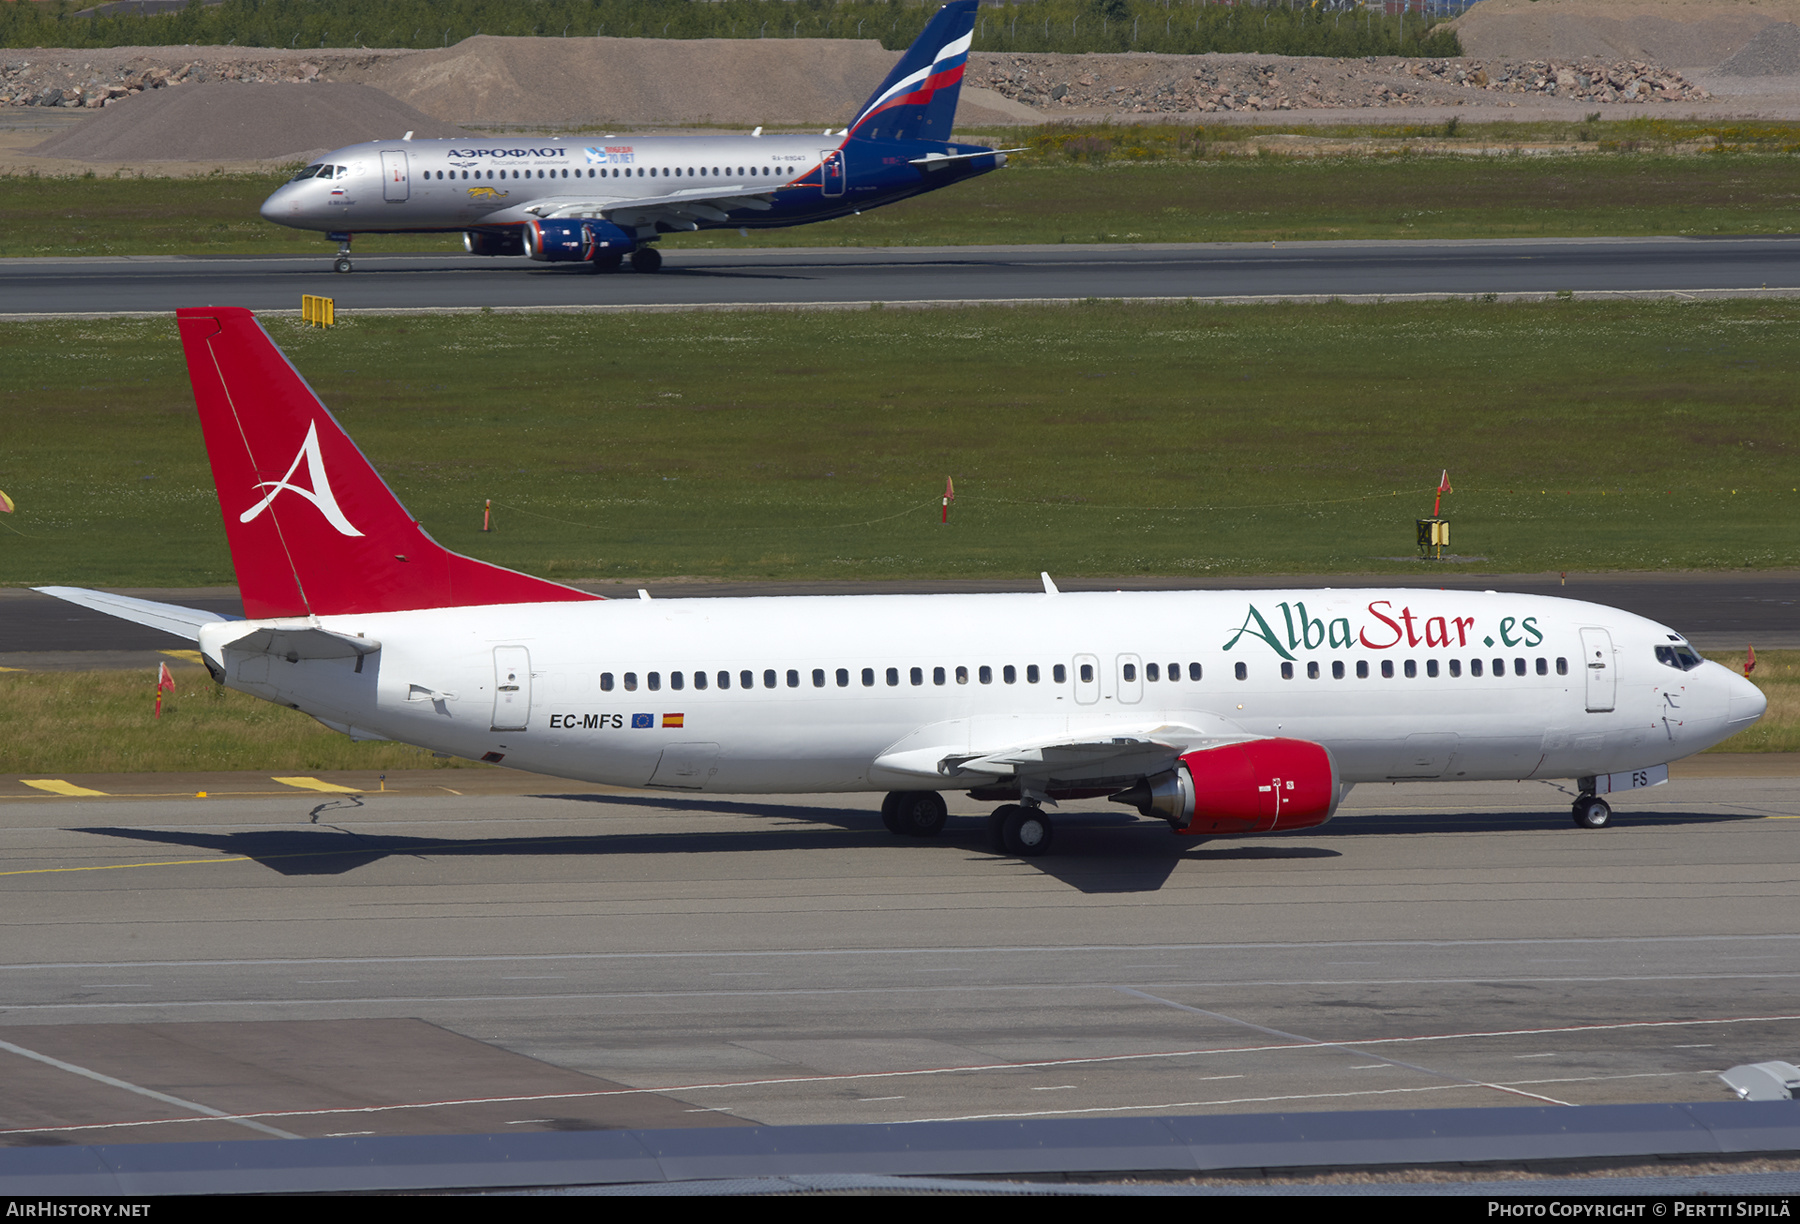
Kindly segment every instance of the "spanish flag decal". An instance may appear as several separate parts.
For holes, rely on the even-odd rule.
[[[666,713],[662,715],[662,728],[682,728],[684,725],[684,713]]]

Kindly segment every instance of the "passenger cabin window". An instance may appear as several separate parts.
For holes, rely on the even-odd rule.
[[[1188,680],[1197,682],[1201,680],[1203,673],[1201,664],[1197,662],[1188,663]]]
[[[613,690],[614,686],[614,677],[611,672],[601,673],[599,682],[601,690],[609,692]]]
[[[835,672],[835,677],[836,685],[841,688],[850,686],[850,674],[848,669],[844,668],[838,668]]]
[[[1439,674],[1439,661],[1435,659],[1429,659],[1426,664],[1426,673],[1429,678],[1436,678]]]
[[[941,686],[947,683],[947,673],[944,667],[934,667],[932,674],[933,684]]]
[[[1394,674],[1393,660],[1384,659],[1381,663],[1381,673],[1384,678],[1393,678]]]
[[[900,683],[900,673],[898,668],[894,667],[890,667],[885,670],[886,684],[890,687],[897,687]]]
[[[1473,677],[1481,677],[1483,674],[1483,663],[1479,658],[1470,660],[1470,675]]]
[[[873,687],[875,684],[875,672],[873,668],[863,668],[861,671],[861,682],[864,687]]]
[[[1090,664],[1082,664],[1080,667],[1080,681],[1083,683],[1093,683],[1095,678],[1094,673],[1094,667]]]
[[[1568,675],[1568,663],[1566,657],[1559,657],[1556,661],[1556,674],[1563,676]]]
[[[1237,680],[1242,681],[1247,678],[1247,668],[1246,664],[1242,662],[1235,663],[1235,676]]]
[[[1453,678],[1460,677],[1462,670],[1462,665],[1460,660],[1454,659],[1448,660],[1448,667],[1449,675]]]
[[[707,674],[703,671],[696,671],[693,676],[694,686],[696,690],[705,690],[708,686],[708,679]]]
[[[1356,677],[1359,679],[1365,679],[1369,677],[1369,665],[1367,660],[1358,660],[1356,666]]]
[[[969,671],[967,667],[958,665],[955,670],[955,676],[956,682],[960,685],[966,685],[969,681]]]
[[[639,680],[637,673],[626,672],[623,678],[625,691],[637,691]]]
[[[1012,665],[1005,665],[1002,670],[1002,679],[1007,685],[1015,684],[1017,680],[1017,673],[1016,668]]]
[[[1280,665],[1281,678],[1285,680],[1292,680],[1294,677],[1294,670],[1293,663],[1285,661]]]
[[[1040,670],[1038,665],[1027,665],[1026,670],[1026,681],[1031,684],[1036,684],[1040,682]]]
[[[1155,663],[1149,663],[1145,665],[1145,679],[1150,682],[1154,682],[1160,680],[1160,672],[1159,665]]]
[[[682,690],[684,687],[684,677],[682,672],[677,671],[671,673],[670,680],[670,686],[672,690]]]
[[[909,672],[909,679],[912,686],[921,686],[924,682],[924,673],[922,667],[912,667]]]
[[[778,677],[777,672],[773,669],[765,669],[763,673],[763,687],[767,689],[773,689],[778,687]]]
[[[658,691],[661,687],[661,676],[659,672],[652,671],[646,674],[646,686],[649,691]]]
[[[826,687],[827,682],[825,669],[814,669],[812,673],[812,682],[814,687],[819,688]]]
[[[717,673],[717,687],[723,690],[727,690],[731,688],[731,674],[727,671],[722,670]]]
[[[786,683],[789,688],[799,688],[801,683],[799,670],[795,669],[789,669],[786,673]]]
[[[1052,674],[1053,682],[1057,684],[1063,684],[1067,682],[1067,670],[1065,665],[1059,664],[1053,665]]]
[[[1417,678],[1417,664],[1415,660],[1409,659],[1404,661],[1404,674],[1406,678]]]
[[[1334,679],[1339,680],[1344,679],[1346,673],[1344,664],[1342,660],[1335,660],[1332,664],[1332,675]]]
[[[1137,679],[1136,670],[1136,665],[1131,663],[1124,663],[1121,669],[1122,679],[1127,682],[1133,682]]]
[[[1307,675],[1309,679],[1320,679],[1320,665],[1315,661],[1309,661],[1307,667]]]

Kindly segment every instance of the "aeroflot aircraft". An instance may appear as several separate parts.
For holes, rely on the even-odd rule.
[[[697,792],[887,792],[882,815],[893,832],[928,837],[944,826],[946,789],[998,802],[988,828],[998,846],[1018,856],[1045,853],[1054,833],[1044,806],[1066,798],[1108,796],[1199,838],[1309,828],[1328,820],[1353,782],[1386,780],[1575,778],[1577,825],[1605,826],[1610,792],[1666,781],[1666,762],[1710,746],[1759,719],[1766,700],[1746,679],[1699,657],[1678,632],[1630,613],[1566,599],[1429,589],[1060,594],[1046,575],[1041,594],[609,600],[445,551],[407,512],[247,310],[182,309],[177,318],[248,620],[71,587],[46,593],[195,640],[218,683],[296,708],[357,739],[390,738],[462,756],[590,782]]]
[[[325,232],[340,244],[336,271],[351,271],[350,246],[354,233],[463,231],[466,249],[476,255],[526,255],[537,261],[584,262],[596,270],[617,270],[628,255],[635,271],[656,272],[662,256],[651,244],[663,233],[711,228],[776,228],[830,219],[917,195],[999,168],[1005,152],[949,142],[978,0],[953,0],[938,12],[846,129],[822,136],[685,137],[580,139],[542,138],[376,141],[339,149],[303,169],[262,204],[261,215],[276,224]]]

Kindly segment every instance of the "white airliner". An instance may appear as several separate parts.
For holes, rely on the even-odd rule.
[[[695,792],[888,792],[882,816],[894,832],[928,837],[945,824],[945,789],[999,802],[988,827],[996,845],[1015,855],[1043,854],[1052,844],[1046,803],[1104,794],[1199,838],[1309,828],[1327,821],[1352,783],[1397,780],[1575,779],[1575,823],[1600,828],[1610,819],[1605,794],[1667,780],[1666,762],[1705,749],[1758,720],[1766,700],[1747,680],[1698,656],[1680,633],[1636,615],[1584,602],[1490,592],[1341,589],[1235,592],[1059,593],[1047,575],[1040,594],[610,600],[451,553],[430,540],[247,310],[180,310],[178,323],[248,620],[71,587],[40,588],[51,595],[194,639],[217,682],[301,710],[353,738],[399,740],[446,753],[594,783]]]
[[[522,137],[376,141],[338,149],[306,167],[263,202],[261,215],[273,223],[323,232],[340,243],[336,271],[351,272],[350,246],[355,233],[463,232],[466,250],[475,255],[525,255],[537,261],[581,263],[596,271],[616,271],[628,256],[635,271],[655,272],[662,257],[652,244],[664,233],[712,228],[777,228],[840,217],[944,187],[1005,165],[1007,151],[950,142],[978,0],[954,0],[942,7],[845,129],[816,136],[770,135],[687,137]]]

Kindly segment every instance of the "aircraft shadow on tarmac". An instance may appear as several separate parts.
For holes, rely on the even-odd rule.
[[[1200,841],[1173,837],[1162,824],[1122,813],[1072,812],[1058,822],[1054,854],[1024,861],[992,853],[981,821],[954,817],[939,837],[910,844],[883,831],[877,815],[867,811],[654,797],[565,794],[537,797],[701,814],[740,814],[784,820],[789,826],[728,832],[706,831],[461,839],[365,834],[337,826],[306,825],[292,829],[221,833],[96,826],[71,831],[243,857],[287,877],[340,875],[388,858],[594,856],[820,851],[917,845],[921,849],[952,847],[983,860],[1039,872],[1087,894],[1158,892],[1181,863],[1309,860],[1341,857],[1343,852],[1316,843],[1341,837],[1502,832],[1558,832],[1592,838],[1608,834],[1573,829],[1567,818],[1535,813],[1377,815],[1344,818],[1300,834],[1276,835],[1276,845],[1260,839]],[[1661,813],[1614,818],[1619,828],[1678,827],[1762,819],[1760,814]]]

